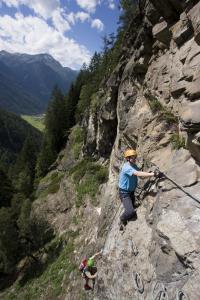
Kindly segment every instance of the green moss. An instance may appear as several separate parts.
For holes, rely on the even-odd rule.
[[[170,143],[171,142],[174,149],[186,148],[186,143],[184,138],[182,137],[177,133],[173,133],[170,139]]]

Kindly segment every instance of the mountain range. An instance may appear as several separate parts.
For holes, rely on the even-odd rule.
[[[78,73],[78,72],[67,67],[64,67],[49,54],[43,54],[33,55],[16,53],[12,54],[5,51],[0,51],[0,107],[17,114],[37,114],[45,112],[48,103],[50,99],[51,93],[56,84],[64,94],[68,91],[71,84],[75,79]]]

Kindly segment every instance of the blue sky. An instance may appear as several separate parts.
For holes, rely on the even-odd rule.
[[[31,54],[46,53],[50,54],[64,66],[70,67],[74,69],[79,69],[84,62],[88,63],[95,50],[98,52],[102,49],[102,37],[116,31],[119,14],[119,0],[0,0],[0,50],[5,50],[12,53],[14,52]]]

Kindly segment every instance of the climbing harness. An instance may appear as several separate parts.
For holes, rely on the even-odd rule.
[[[134,279],[135,289],[141,294],[143,294],[144,290],[144,286],[143,281],[141,275],[142,274],[136,273],[135,274]]]
[[[169,300],[169,299],[168,295],[167,290],[163,283],[157,282],[156,283],[153,290],[152,295],[152,300]]]
[[[189,296],[184,292],[182,291],[178,291],[176,296],[176,300],[190,300]]]
[[[139,200],[142,201],[146,196],[153,188],[153,186],[155,186],[159,180],[159,178],[155,177],[157,178],[151,179],[153,178],[148,179],[144,185],[143,188],[141,188],[139,193],[135,193],[135,197]]]

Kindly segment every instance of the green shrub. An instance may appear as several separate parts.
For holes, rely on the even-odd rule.
[[[80,181],[80,180],[84,175],[87,170],[91,169],[92,164],[93,166],[94,160],[87,158],[86,158],[84,159],[79,162],[73,167],[69,170],[69,175],[73,175],[74,182],[77,183]]]
[[[95,91],[95,89],[94,85],[90,82],[82,86],[81,92],[80,95],[80,99],[77,106],[76,116],[77,120],[81,120],[85,112],[88,108],[90,105],[92,95]]]
[[[35,263],[35,265],[30,265],[31,269],[29,270],[30,276],[23,285],[20,280],[16,284],[6,291],[4,298],[6,300],[33,299],[31,300],[44,299],[58,299],[59,295],[64,293],[62,285],[64,279],[65,284],[70,281],[69,276],[71,272],[76,272],[77,266],[74,262],[73,254],[74,248],[74,241],[75,233],[68,232],[71,236],[70,241],[67,241],[67,245],[64,246],[61,240],[57,237],[45,246],[46,252],[48,257],[45,263]]]
[[[161,113],[162,111],[162,115],[161,117],[165,122],[166,120],[167,124],[171,125],[172,124],[178,124],[178,118],[171,112],[165,108],[162,108]]]
[[[161,104],[158,100],[157,98],[152,95],[148,95],[148,101],[150,108],[151,109],[153,113],[160,112],[161,112],[162,108],[163,108]]]
[[[170,143],[171,142],[174,149],[186,148],[185,141],[186,140],[177,133],[173,133],[170,139]]]
[[[96,195],[98,191],[100,184],[101,184],[107,181],[108,177],[108,168],[97,164],[93,161],[89,159],[84,159],[75,166],[69,171],[69,174],[72,175],[73,180],[76,186],[77,197],[76,202],[76,206],[79,207],[81,206],[83,199],[85,195],[90,195],[92,200],[92,204],[96,205]]]
[[[91,102],[90,107],[92,112],[95,113],[96,113],[98,109],[100,104],[98,100],[99,100],[96,94],[93,94],[91,98]]]
[[[161,119],[167,122],[167,124],[176,124],[178,123],[178,119],[177,118],[170,110],[165,107],[162,106],[162,105],[156,97],[150,94],[148,94],[148,97],[146,94],[150,108],[151,109],[153,113],[160,113],[160,115]]]
[[[55,172],[51,174],[46,176],[44,179],[42,179],[41,183],[46,185],[45,186],[44,189],[43,189],[38,193],[37,197],[45,197],[49,194],[53,194],[57,192],[59,190],[60,184],[61,181],[64,176],[64,173],[61,173]]]
[[[81,151],[86,134],[85,129],[80,127],[74,127],[71,132],[72,146],[72,152],[74,156],[75,159],[78,159]]]
[[[72,221],[73,224],[78,225],[79,221],[77,217],[78,216],[73,216]]]

